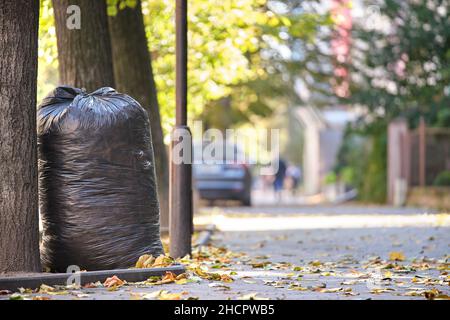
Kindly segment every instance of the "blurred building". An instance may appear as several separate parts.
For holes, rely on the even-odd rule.
[[[316,194],[322,192],[326,175],[332,171],[336,165],[337,157],[343,138],[345,128],[348,123],[356,120],[356,112],[349,108],[340,105],[336,102],[329,101],[330,106],[319,108],[312,103],[297,109],[296,115],[304,131],[303,157],[304,189],[306,194]],[[328,4],[335,26],[332,39],[329,45],[334,58],[333,71],[335,78],[332,89],[336,96],[345,98],[349,93],[349,72],[343,65],[350,63],[351,33],[352,23],[351,0],[331,0]],[[318,100],[312,97],[308,101]]]
[[[303,173],[304,189],[306,194],[310,195],[319,193],[323,191],[325,176],[334,169],[337,159],[337,155],[342,142],[345,128],[347,123],[355,121],[357,117],[357,113],[353,110],[340,107],[331,107],[320,109],[310,106],[298,107],[296,111],[296,115],[303,129],[304,138],[303,151]]]

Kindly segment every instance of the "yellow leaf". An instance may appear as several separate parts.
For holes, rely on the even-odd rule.
[[[424,292],[424,296],[429,300],[450,300],[450,296],[444,294],[440,291],[437,289],[433,288],[432,290],[426,291]]]
[[[19,287],[19,292],[23,294],[29,294],[33,293],[33,290],[30,288],[25,288],[21,287],[20,289]]]
[[[55,288],[44,284],[41,284],[39,291],[39,293],[45,293],[54,292],[55,290]]]
[[[296,275],[295,274],[295,273],[290,273],[286,274],[286,276],[287,278],[291,278]]]
[[[170,266],[174,262],[173,258],[164,255],[160,255],[160,256],[156,258],[152,266],[153,267],[163,267]]]
[[[335,288],[328,288],[330,289],[323,288],[318,290],[319,292],[324,293],[334,293],[338,292],[343,291],[343,288],[342,287],[339,287]],[[351,291],[351,288],[347,288],[350,289]]]
[[[152,255],[145,254],[141,256],[140,256],[137,262],[136,263],[135,267],[138,268],[144,268],[144,265],[148,260],[153,258],[154,261],[154,259]],[[150,265],[153,264],[152,262]]]
[[[179,285],[183,285],[189,282],[188,281],[186,278],[182,278],[184,279],[176,280],[175,283]]]
[[[318,260],[314,260],[316,261],[311,261],[309,264],[313,266],[317,267],[322,265],[322,262]]]
[[[370,293],[377,294],[378,294],[386,292],[394,291],[393,289],[387,288],[375,288],[371,290]]]
[[[300,286],[293,286],[292,288],[291,286],[288,290],[303,291],[307,291],[308,289],[308,288]]]
[[[179,274],[177,277],[176,275],[176,280],[187,279],[187,275],[186,273],[183,273]]]
[[[65,295],[69,294],[69,292],[64,290],[63,291],[59,291],[47,292],[48,295]]]
[[[390,252],[389,256],[389,260],[396,261],[404,261],[405,259],[404,253],[400,252],[392,251],[394,252]]]
[[[234,280],[233,278],[226,274],[223,274],[220,276],[221,280],[221,281],[230,283],[231,282],[235,281]]]
[[[156,297],[159,300],[180,300],[182,294],[180,293],[170,293],[167,291],[163,290],[162,289]]]
[[[166,271],[165,275],[163,276],[162,281],[168,281],[173,282],[175,281],[177,276],[173,273],[169,271]]]

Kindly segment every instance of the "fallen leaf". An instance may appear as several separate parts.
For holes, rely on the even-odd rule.
[[[252,280],[243,280],[244,283],[253,284],[258,283],[256,281]]]
[[[19,290],[20,293],[23,294],[29,294],[33,293],[33,290],[30,288],[26,288],[20,287]]]
[[[226,274],[223,274],[220,276],[221,280],[221,281],[230,283],[231,282],[235,281],[234,280],[233,278]]]
[[[316,290],[317,291],[321,293],[334,293],[342,291],[343,291],[345,290],[341,287],[336,287],[338,288],[324,288]],[[351,288],[346,288],[349,289],[351,290]]]
[[[371,290],[370,293],[374,294],[378,294],[388,292],[395,291],[394,289],[388,288],[375,288]]]
[[[313,266],[317,267],[322,265],[322,262],[318,260],[313,260],[315,261],[311,261],[309,264],[312,266]]]
[[[9,300],[24,300],[24,298],[21,294],[17,293],[12,294],[9,298]]]
[[[155,298],[159,300],[180,300],[182,294],[180,293],[171,293],[165,290],[159,290],[142,296],[143,299],[150,299]]]
[[[405,259],[405,257],[403,253],[401,252],[393,251],[389,253],[389,260],[394,261],[404,261]]]
[[[228,290],[232,289],[228,286],[221,283],[219,283],[215,282],[217,283],[212,283],[208,284],[209,287],[214,288],[219,288],[224,290]]]
[[[51,299],[50,297],[40,296],[36,296],[31,299],[33,300],[51,300]]]
[[[439,290],[434,288],[434,289],[427,291],[424,292],[424,295],[426,299],[431,300],[450,300],[450,296],[444,294]]]
[[[101,282],[100,281],[96,281],[98,282],[92,283],[93,282],[85,284],[83,287],[84,288],[96,288],[102,286]]]
[[[263,268],[271,264],[269,263],[271,262],[266,261],[262,262],[254,262],[249,264],[254,268]]]
[[[174,263],[174,259],[169,256],[161,255],[160,256],[156,258],[152,266],[153,267],[164,267],[172,265]]]
[[[57,290],[54,287],[43,284],[41,284],[38,293],[42,294],[55,295],[65,295],[69,293],[68,291],[64,290]]]
[[[42,283],[39,289],[39,293],[47,293],[54,292],[56,288],[43,284]]]
[[[147,254],[143,254],[145,255],[140,256],[135,266],[137,268],[151,268],[155,261],[155,258],[151,255]]]
[[[179,285],[185,285],[183,284],[189,283],[188,279],[184,278],[183,279],[177,280],[174,282]]]
[[[109,288],[115,286],[115,287],[119,287],[125,284],[125,281],[124,281],[120,279],[115,275],[114,276],[107,278],[103,284],[105,287]]]
[[[299,285],[292,285],[287,289],[289,290],[302,291],[306,291],[309,289],[305,287],[302,287],[302,286],[298,284]]]
[[[162,283],[168,283],[175,282],[175,281],[177,277],[175,274],[169,271],[166,271],[165,275],[162,277],[161,282]]]

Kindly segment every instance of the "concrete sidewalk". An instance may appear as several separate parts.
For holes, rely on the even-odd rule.
[[[196,259],[186,263],[190,270],[188,280],[159,285],[125,285],[112,292],[103,287],[77,290],[67,290],[61,294],[25,294],[25,298],[41,297],[55,299],[240,299],[256,298],[283,299],[411,299],[444,298],[449,294],[449,274],[450,216],[446,214],[429,214],[422,210],[411,208],[401,210],[384,207],[351,207],[284,208],[231,208],[204,209],[199,219],[220,222],[217,227],[226,231],[217,231],[213,238],[213,247],[196,253]],[[225,275],[222,280],[207,280],[203,273]],[[278,229],[277,220],[288,226],[290,218],[294,228]],[[304,221],[309,227],[299,225],[299,221]]]

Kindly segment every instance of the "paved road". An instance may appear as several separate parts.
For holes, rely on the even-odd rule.
[[[433,213],[427,209],[347,206],[323,207],[310,207],[209,208],[204,208],[196,219],[197,223],[215,223],[220,230],[213,235],[213,245],[227,247],[228,252],[206,260],[202,263],[212,272],[230,274],[234,281],[230,283],[194,278],[198,282],[182,284],[168,284],[148,287],[124,286],[113,292],[101,288],[72,291],[64,295],[51,295],[51,299],[120,299],[153,298],[160,289],[165,293],[179,293],[181,298],[195,297],[201,299],[234,299],[252,296],[274,299],[425,299],[425,294],[449,294],[449,276],[445,274],[449,270],[450,215]],[[389,261],[395,258],[403,261]],[[224,254],[231,259],[224,259]]]

